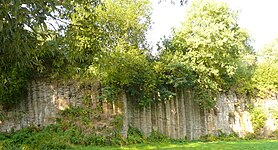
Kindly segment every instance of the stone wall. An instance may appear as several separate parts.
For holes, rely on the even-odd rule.
[[[176,96],[171,100],[159,102],[143,108],[139,107],[133,98],[128,97],[123,93],[120,95],[119,100],[114,103],[110,103],[103,101],[99,101],[97,97],[100,95],[100,85],[98,84],[83,88],[74,82],[69,82],[66,84],[45,80],[35,80],[29,83],[28,88],[27,98],[10,110],[5,110],[1,107],[0,120],[0,131],[9,132],[13,130],[18,130],[27,126],[42,126],[55,123],[55,118],[59,116],[59,112],[70,106],[74,107],[78,106],[82,107],[85,94],[89,100],[91,109],[95,109],[100,106],[102,110],[102,116],[111,116],[122,113],[124,121],[122,134],[126,136],[129,125],[139,128],[148,136],[153,131],[157,131],[175,139],[181,139],[186,138],[190,140],[199,138],[203,135],[212,134],[218,135],[220,132],[229,133],[237,133],[240,137],[244,136],[248,133],[253,131],[250,115],[247,108],[251,101],[246,98],[239,98],[233,93],[226,93],[218,96],[215,108],[209,110],[200,108],[198,104],[194,102],[192,92],[182,89],[176,89]],[[256,107],[263,107],[268,116],[264,133],[268,135],[277,128],[276,122],[271,111],[278,108],[278,98],[276,97],[266,100],[257,100],[254,105]],[[106,122],[101,121],[102,124]]]
[[[223,133],[229,134],[233,133],[237,133],[240,137],[244,137],[246,134],[255,132],[253,130],[250,113],[248,111],[248,105],[250,105],[250,100],[247,98],[239,98],[233,93],[226,93],[218,96],[215,108],[211,109],[203,109],[192,100],[192,92],[187,90],[177,89],[176,91],[176,95],[171,101],[165,101],[143,108],[138,108],[132,101],[128,101],[128,120],[129,124],[142,130],[148,136],[153,130],[158,131],[172,138],[177,139],[187,138],[187,139],[191,140],[200,138],[200,136],[209,134],[216,135]],[[255,107],[262,107],[268,116],[268,120],[266,122],[264,134],[267,135],[276,130],[277,128],[276,122],[271,114],[270,109],[278,108],[278,98],[271,98],[273,99],[261,100],[255,100]]]
[[[132,100],[128,101],[128,121],[131,126],[137,127],[141,129],[146,135],[149,135],[153,129],[154,130],[160,132],[172,138],[183,138],[188,137],[186,138],[192,139],[195,137],[199,137],[203,132],[205,128],[201,118],[203,113],[197,104],[192,101],[192,96],[191,92],[184,90],[177,90],[176,96],[171,100],[167,101],[163,101],[156,104],[152,104],[151,106],[143,108],[138,108],[136,104],[134,104]]]
[[[32,125],[39,126],[54,123],[59,111],[65,109],[69,104],[78,105],[80,102],[81,98],[76,87],[72,84],[65,85],[59,84],[59,86],[57,82],[43,81],[35,81],[35,80],[29,83],[28,88],[27,98],[23,99],[23,101],[10,110],[1,110],[2,117],[1,124],[1,131],[6,131],[8,132],[12,130],[18,130],[24,127]]]
[[[98,84],[91,86],[91,89],[81,87],[75,82],[59,83],[55,81],[43,80],[34,80],[28,84],[28,90],[27,97],[24,99],[17,105],[13,108],[6,110],[2,107],[0,107],[0,131],[5,132],[9,132],[14,130],[18,130],[24,127],[31,126],[43,126],[55,123],[56,118],[60,116],[59,112],[69,107],[69,106],[76,107],[82,107],[85,94],[90,100],[90,104],[91,109],[96,109],[97,105],[102,108],[102,114],[103,118],[108,118],[113,115],[121,113],[121,109],[113,104],[103,101],[99,101],[97,98],[99,94],[99,86]],[[116,104],[119,106],[121,104]]]

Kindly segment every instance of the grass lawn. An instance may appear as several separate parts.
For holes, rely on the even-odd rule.
[[[120,147],[77,147],[74,149],[87,150],[142,150],[147,149],[152,150],[159,149],[168,150],[166,149],[177,150],[182,150],[186,149],[195,150],[274,150],[278,149],[278,140],[241,140],[239,141],[226,141],[206,142],[198,142],[200,141],[192,142],[179,142],[163,143],[143,144],[132,145]]]

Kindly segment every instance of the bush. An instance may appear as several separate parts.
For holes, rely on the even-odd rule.
[[[133,127],[130,126],[128,130],[128,134],[127,139],[129,144],[135,144],[144,143],[146,142],[146,138],[143,133],[142,131],[137,128]]]
[[[245,141],[246,140],[258,139],[259,137],[257,134],[253,133],[247,133],[244,137]]]
[[[84,145],[88,146],[91,145],[104,146],[106,145],[106,141],[104,136],[93,134],[91,134],[87,136],[84,138]]]
[[[6,136],[9,138],[4,139],[2,143],[2,149],[52,149],[65,149],[70,148],[70,144],[64,140],[62,136],[53,130],[50,130],[52,126],[43,129],[40,129],[35,127],[31,127],[23,129],[19,131],[12,133],[11,132],[9,136]]]
[[[165,135],[157,131],[152,131],[150,135],[147,139],[148,141],[153,142],[165,142],[169,140],[169,138]]]
[[[50,125],[43,128],[30,127],[8,134],[0,134],[0,138],[2,139],[1,146],[0,148],[5,149],[28,149],[26,150],[33,149],[66,149],[70,148],[74,145],[87,146],[117,146],[121,145],[142,143],[146,142],[146,139],[142,132],[139,129],[131,127],[128,132],[128,138],[129,139],[125,140],[120,133],[120,130],[111,130],[109,135],[106,135],[98,133],[88,133],[82,132],[82,130],[72,126],[65,130],[61,124],[57,124],[53,125]]]
[[[257,107],[253,108],[253,109],[251,113],[251,120],[253,127],[254,132],[257,136],[261,135],[262,131],[262,129],[263,129],[265,125],[265,121],[267,120],[267,116],[265,112],[263,111],[261,107]]]
[[[205,141],[211,142],[214,141],[234,141],[239,140],[239,138],[237,134],[235,133],[227,134],[223,132],[220,129],[216,135],[210,134],[204,135],[206,136],[202,136],[201,135],[200,140]]]
[[[278,130],[276,130],[272,132],[269,136],[269,138],[276,139],[278,139]]]

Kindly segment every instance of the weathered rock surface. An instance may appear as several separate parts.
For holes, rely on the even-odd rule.
[[[215,108],[208,110],[200,108],[200,106],[194,102],[192,92],[181,89],[176,89],[176,95],[172,100],[160,102],[147,107],[141,108],[136,105],[132,99],[122,94],[119,101],[112,104],[102,101],[98,101],[97,97],[99,93],[97,86],[93,86],[89,93],[92,109],[101,106],[103,115],[122,114],[124,119],[123,128],[123,134],[125,137],[129,125],[139,128],[148,136],[153,131],[158,131],[174,139],[186,138],[191,140],[196,139],[203,135],[225,133],[237,133],[240,137],[244,136],[248,133],[253,131],[250,114],[247,108],[250,102],[247,98],[239,98],[232,92],[219,95],[217,101]],[[59,111],[71,106],[82,106],[84,91],[75,83],[62,84],[45,80],[31,81],[28,86],[28,96],[21,103],[10,110],[4,110],[1,107],[0,131],[7,132],[14,130],[18,130],[24,127],[32,125],[38,126],[42,126],[55,123],[55,118],[59,116]],[[268,135],[277,129],[276,121],[270,110],[278,109],[278,98],[271,99],[255,102],[254,107],[259,106],[263,108],[268,116],[264,130],[264,134]]]

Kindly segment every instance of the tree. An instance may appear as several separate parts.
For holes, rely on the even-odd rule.
[[[102,83],[103,91],[103,96],[108,100],[115,100],[115,95],[124,90],[128,94],[138,97],[139,101],[150,97],[148,93],[152,93],[153,85],[153,75],[150,62],[149,63],[148,57],[149,53],[146,47],[146,33],[150,25],[150,14],[151,6],[148,0],[106,0],[97,5],[93,5],[90,3],[84,3],[73,6],[75,10],[69,17],[69,21],[70,23],[65,33],[65,48],[70,64],[74,67],[80,78],[87,80],[98,80]]]
[[[71,14],[69,19],[70,23],[66,32],[66,45],[68,50],[69,58],[72,62],[77,62],[78,67],[87,69],[88,66],[94,64],[100,64],[99,59],[112,52],[119,43],[123,42],[136,47],[144,45],[145,39],[145,34],[149,25],[150,21],[149,15],[150,11],[150,6],[148,5],[148,1],[143,0],[122,0],[112,1],[108,0],[103,2],[99,5],[93,5],[90,3],[85,3],[79,4],[74,7],[75,11]]]
[[[258,95],[262,97],[271,96],[273,96],[278,93],[277,91],[278,89],[278,73],[277,75],[278,69],[278,39],[277,37],[274,41],[268,44],[263,48],[259,50],[257,54],[258,60],[256,68],[253,76],[252,79],[254,86],[254,88],[258,90]]]
[[[235,75],[238,68],[238,63],[242,55],[242,54],[251,53],[251,48],[249,44],[249,37],[247,33],[238,26],[236,12],[230,10],[228,4],[220,2],[205,0],[195,0],[187,12],[187,16],[181,28],[174,30],[173,37],[163,43],[165,43],[165,48],[162,52],[160,57],[166,64],[169,67],[183,66],[183,70],[188,70],[189,74],[183,75],[179,73],[174,75],[172,70],[171,74],[180,79],[185,78],[179,84],[191,85],[189,87],[194,88],[197,96],[201,103],[207,103],[207,105],[212,105],[213,100],[218,92],[228,90],[231,80]],[[189,80],[194,80],[190,82]]]
[[[47,31],[46,21],[47,17],[52,17],[51,13],[56,10],[56,1],[39,1],[41,0],[28,1],[12,0],[14,1],[7,0],[9,1],[2,1],[0,5],[0,54],[0,96],[1,94],[0,102],[5,104],[10,103],[14,103],[18,101],[24,90],[23,90],[26,85],[27,80],[28,76],[28,70],[36,67],[39,63],[37,55],[38,51],[39,53],[41,43],[45,38]]]
[[[124,90],[128,95],[136,97],[139,104],[145,105],[152,97],[149,95],[153,92],[154,76],[151,67],[152,66],[148,59],[148,52],[145,46],[146,38],[145,36],[150,24],[150,4],[148,0],[122,0],[116,1],[106,0],[103,6],[97,7],[96,11],[99,16],[98,22],[103,25],[103,30],[107,31],[107,45],[103,47],[99,61],[98,69],[100,73],[99,77],[102,81],[104,86],[120,90]],[[92,64],[91,67],[96,65]]]
[[[1,21],[0,19],[1,48],[0,50],[1,64],[5,68],[9,68],[8,66],[13,63],[20,68],[20,66],[31,66],[35,63],[29,60],[33,57],[33,51],[35,51],[36,47],[39,43],[39,38],[46,35],[44,34],[47,30],[46,21],[45,23],[47,17],[52,17],[51,13],[56,10],[56,3],[53,1],[22,1],[16,0],[14,1],[5,1],[0,4],[1,11],[0,15]]]

